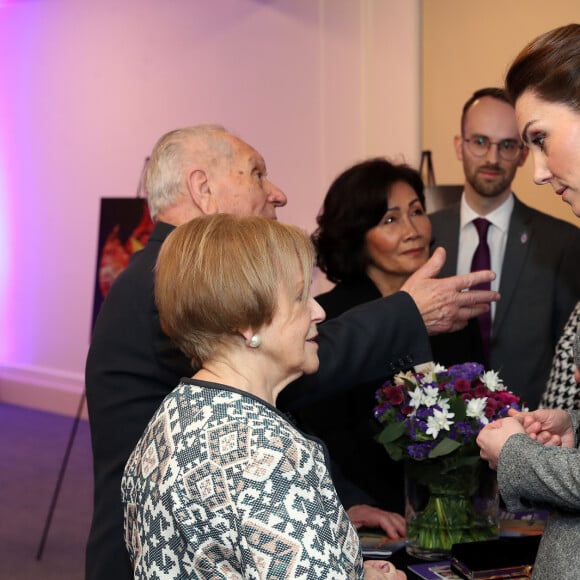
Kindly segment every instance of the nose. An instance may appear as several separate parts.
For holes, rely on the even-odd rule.
[[[322,322],[326,319],[326,314],[324,310],[316,300],[311,296],[310,296],[311,318],[313,322],[317,324]]]
[[[489,148],[486,154],[486,160],[490,161],[492,164],[496,164],[499,160],[499,144],[497,143],[491,143]]]
[[[539,153],[534,152],[533,158],[534,168],[534,173],[533,177],[534,181],[537,185],[543,185],[551,181],[553,177],[552,173],[549,169],[543,157]]]
[[[268,181],[269,189],[268,199],[270,203],[277,207],[284,207],[287,203],[287,198],[284,192],[278,187],[270,181]]]
[[[411,240],[419,237],[419,231],[416,225],[413,220],[407,217],[405,220],[405,226],[406,224],[404,239]]]

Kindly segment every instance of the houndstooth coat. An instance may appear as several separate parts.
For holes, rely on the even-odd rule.
[[[543,408],[560,408],[568,410],[580,410],[580,387],[576,382],[573,375],[574,367],[573,345],[580,330],[580,301],[571,314],[560,339],[557,344],[547,385],[539,406]]]

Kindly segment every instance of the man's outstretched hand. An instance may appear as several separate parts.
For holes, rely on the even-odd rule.
[[[468,320],[489,310],[490,302],[499,300],[500,296],[498,292],[493,291],[479,290],[468,291],[472,286],[495,279],[495,272],[488,270],[484,270],[467,274],[441,278],[436,277],[445,263],[446,253],[444,249],[439,246],[435,251],[430,259],[406,281],[401,290],[406,291],[414,300],[423,318],[428,333],[432,335],[459,330],[465,327]]]

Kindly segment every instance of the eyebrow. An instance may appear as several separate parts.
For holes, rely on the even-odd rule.
[[[519,141],[520,138],[518,133],[514,136],[508,137],[503,137],[499,139],[499,142],[508,141]],[[476,137],[484,137],[490,140],[492,139],[489,136],[482,133],[480,133],[474,132],[471,137],[471,138]]]
[[[417,203],[417,202],[422,205],[421,200],[417,197],[415,198],[409,202],[408,207],[411,207]],[[387,208],[387,213],[390,211],[401,211],[401,208],[398,206],[392,206]]]
[[[529,139],[528,130],[531,125],[535,122],[535,120],[531,120],[526,123],[522,132],[522,140],[527,144],[529,144]]]
[[[260,156],[258,155],[252,154],[249,159],[250,163],[253,167],[256,167],[264,169],[266,168],[265,160]]]

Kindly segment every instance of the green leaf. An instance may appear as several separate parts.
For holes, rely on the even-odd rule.
[[[398,461],[402,459],[403,457],[403,450],[398,446],[394,444],[390,443],[386,443],[385,445],[384,443],[385,448],[390,456],[394,461]]]
[[[479,455],[474,455],[472,456],[460,457],[458,458],[456,463],[457,467],[468,466],[476,465],[481,459]]]
[[[453,412],[455,415],[453,419],[455,423],[462,421],[464,421],[466,417],[466,413],[467,409],[466,404],[460,397],[454,397],[449,400],[450,408],[450,412]]]
[[[451,439],[445,438],[435,447],[431,451],[428,456],[430,459],[442,456],[447,455],[455,451],[460,447],[461,447],[461,443]]]
[[[384,445],[394,441],[404,434],[405,430],[405,424],[402,422],[396,422],[398,423],[393,423],[385,427],[379,435],[377,440]]]

